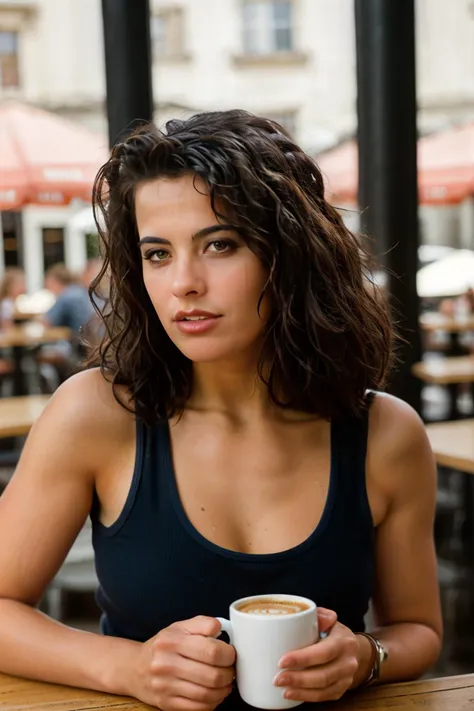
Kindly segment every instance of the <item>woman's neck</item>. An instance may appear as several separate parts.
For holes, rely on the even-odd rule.
[[[196,412],[221,415],[238,426],[254,424],[263,420],[273,420],[283,422],[291,422],[312,421],[320,418],[313,414],[300,412],[279,407],[271,400],[267,386],[258,375],[256,360],[241,361],[230,363],[219,362],[194,364],[193,373],[193,391],[185,409]]]
[[[233,419],[247,418],[262,415],[271,407],[267,388],[258,375],[257,368],[255,361],[245,361],[241,360],[232,362],[195,363],[193,370],[193,391],[187,407],[194,410],[219,412],[227,415]]]

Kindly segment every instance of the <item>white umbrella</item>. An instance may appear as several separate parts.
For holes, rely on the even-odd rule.
[[[466,292],[468,288],[474,287],[474,251],[465,249],[454,251],[443,258],[420,269],[417,274],[417,289],[419,297],[428,298],[458,296]]]

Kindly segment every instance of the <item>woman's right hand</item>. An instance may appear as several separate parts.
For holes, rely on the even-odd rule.
[[[132,671],[131,695],[146,703],[157,707],[164,711],[209,711],[214,709],[230,694],[235,674],[235,650],[231,645],[214,638],[220,633],[220,623],[214,618],[199,616],[192,619],[175,623],[159,632],[156,636],[142,644],[137,662]]]

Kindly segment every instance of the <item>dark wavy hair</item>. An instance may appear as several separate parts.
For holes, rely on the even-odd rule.
[[[373,281],[361,239],[348,230],[337,210],[325,201],[323,180],[317,165],[276,122],[239,110],[198,114],[186,120],[170,120],[162,131],[153,125],[143,126],[113,148],[110,158],[98,173],[93,190],[94,212],[99,231],[104,259],[102,270],[91,286],[91,296],[105,274],[110,281],[109,300],[101,312],[106,334],[90,364],[100,365],[103,375],[112,382],[116,399],[118,385],[126,385],[135,411],[149,424],[182,413],[192,390],[192,364],[172,342],[159,321],[144,285],[133,199],[137,185],[147,180],[195,175],[205,182],[216,218],[232,224],[269,272],[265,290],[273,307],[265,331],[258,375],[266,384],[271,401],[278,406],[315,414],[331,420],[362,412],[366,405],[366,390],[383,388],[392,355],[392,328],[386,306]]]

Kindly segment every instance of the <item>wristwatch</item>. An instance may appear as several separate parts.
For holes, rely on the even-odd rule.
[[[368,633],[358,633],[362,636],[366,637],[372,645],[375,654],[373,667],[368,677],[362,685],[363,686],[368,686],[377,680],[380,676],[382,666],[388,658],[388,652],[382,644],[379,639]]]

